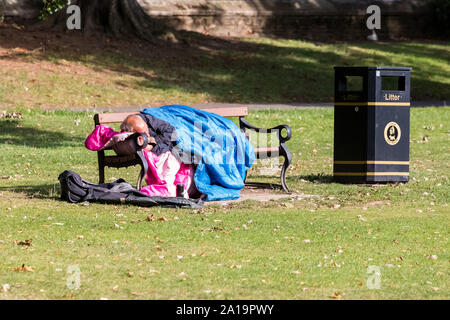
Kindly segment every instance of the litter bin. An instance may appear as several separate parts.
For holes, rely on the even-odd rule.
[[[349,183],[407,182],[409,178],[409,139],[410,117],[410,76],[411,68],[407,67],[335,67],[335,96],[334,119],[334,180],[338,182]]]

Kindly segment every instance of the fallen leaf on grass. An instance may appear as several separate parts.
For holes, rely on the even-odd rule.
[[[333,292],[335,293],[331,294],[330,298],[336,299],[340,300],[342,298],[342,294],[339,292]]]
[[[165,217],[156,218],[152,213],[151,215],[147,216],[146,220],[149,221],[156,221],[154,220],[161,221],[169,221],[169,219]]]
[[[1,113],[0,111],[0,118],[4,118],[17,119],[22,119],[23,117],[23,115],[19,112],[6,113],[6,111],[2,111]]]
[[[180,277],[184,282],[186,279],[186,273],[184,272],[182,272],[178,274],[177,277]]]
[[[28,239],[23,241],[18,241],[16,240],[14,241],[16,245],[27,246],[31,246],[32,244],[32,239]]]
[[[13,271],[22,271],[35,272],[35,271],[31,266],[27,266],[24,264],[21,266],[23,267],[13,268]]]

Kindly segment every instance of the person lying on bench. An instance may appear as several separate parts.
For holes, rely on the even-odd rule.
[[[177,185],[183,184],[185,192],[184,197],[204,197],[206,201],[225,200],[232,200],[240,197],[240,192],[245,184],[246,171],[252,166],[255,159],[255,155],[252,145],[234,122],[220,115],[182,105],[167,105],[157,108],[148,108],[126,117],[120,125],[122,133],[116,132],[106,125],[102,124],[98,125],[85,141],[85,145],[88,149],[96,151],[112,145],[114,150],[119,154],[114,147],[114,136],[122,134],[144,133],[150,141],[151,146],[143,150],[149,166],[146,178],[147,185],[140,190],[150,195],[166,196],[171,197],[176,195]]]
[[[85,144],[88,149],[95,151],[111,148],[119,155],[126,155],[135,153],[137,151],[129,147],[129,144],[119,144],[123,141],[131,134],[136,132],[146,134],[149,143],[145,149],[144,155],[148,165],[148,170],[145,178],[147,186],[142,187],[140,191],[150,196],[177,197],[177,185],[183,185],[183,197],[188,198],[197,198],[202,196],[195,187],[193,178],[195,171],[195,165],[183,163],[172,154],[172,143],[171,139],[174,129],[165,122],[148,115],[130,115],[121,123],[120,128],[121,132],[116,132],[107,125],[99,125],[94,130],[86,139]],[[143,145],[143,141],[141,140],[138,145]],[[139,140],[144,138],[138,137]]]

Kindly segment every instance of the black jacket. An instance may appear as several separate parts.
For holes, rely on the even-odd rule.
[[[159,155],[168,151],[171,151],[176,142],[176,131],[174,127],[167,122],[159,119],[147,114],[137,114],[144,119],[147,124],[150,136],[154,137],[156,141],[156,146],[153,147],[152,152],[157,155]]]

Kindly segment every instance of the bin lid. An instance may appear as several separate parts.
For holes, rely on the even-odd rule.
[[[369,67],[365,66],[335,66],[334,69],[339,69],[346,70],[350,69],[355,70],[386,70],[405,71],[411,71],[412,69],[412,67],[403,67],[383,66]]]

